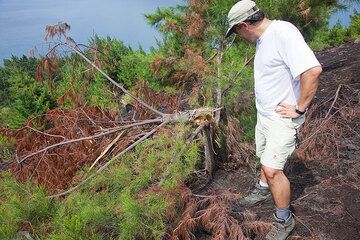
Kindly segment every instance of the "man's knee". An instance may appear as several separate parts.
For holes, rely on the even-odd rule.
[[[273,182],[277,175],[278,176],[280,175],[284,172],[281,170],[275,169],[268,167],[267,167],[263,165],[262,168],[263,171],[267,180],[271,182],[272,180]]]

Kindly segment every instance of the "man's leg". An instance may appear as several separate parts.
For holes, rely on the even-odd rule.
[[[261,172],[264,176],[270,188],[276,208],[288,208],[290,203],[290,183],[288,179],[285,175],[282,170],[279,170],[271,168],[264,166],[262,166]]]
[[[274,117],[269,119],[269,132],[265,149],[261,157],[262,169],[262,173],[266,180],[270,188],[276,209],[274,216],[276,222],[274,227],[266,236],[266,240],[285,240],[287,237],[295,227],[295,221],[290,210],[289,209],[291,192],[290,191],[290,184],[288,179],[285,175],[283,171],[284,166],[288,157],[293,151],[295,147],[295,137],[297,124],[290,119],[283,119]]]
[[[266,236],[266,240],[285,240],[294,228],[295,224],[292,214],[289,209],[290,203],[290,183],[288,179],[285,175],[282,170],[274,169],[263,165],[262,169],[266,178],[271,191],[276,208],[276,211],[274,215],[277,224]]]

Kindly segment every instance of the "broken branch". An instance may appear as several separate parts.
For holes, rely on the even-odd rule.
[[[162,122],[162,120],[160,119],[151,119],[153,120],[148,120],[137,123],[127,125],[116,128],[112,130],[107,131],[94,135],[86,137],[64,141],[63,141],[59,143],[48,146],[40,150],[30,154],[22,158],[19,162],[20,165],[22,163],[29,158],[41,153],[45,152],[53,148],[64,145],[81,141],[89,140],[101,137],[107,135],[115,133],[121,130],[122,130],[136,126],[137,126],[154,123]]]
[[[89,170],[90,171],[96,164],[109,150],[120,138],[123,135],[124,131],[122,132],[107,146],[97,158],[91,166]]]
[[[163,115],[165,114],[155,109],[148,104],[143,101],[139,98],[130,93],[130,92],[121,85],[115,81],[110,77],[102,70],[91,61],[81,52],[73,46],[67,43],[61,42],[59,42],[56,46],[61,45],[65,46],[69,48],[77,54],[93,67],[99,72],[114,85],[119,88],[125,93],[145,107],[157,114],[161,116],[165,116]]]
[[[163,122],[148,133],[136,141],[121,152],[110,160],[105,164],[101,167],[94,173],[85,179],[77,185],[61,193],[49,196],[47,197],[51,199],[59,197],[64,196],[76,190],[86,183],[90,180],[92,179],[105,169],[116,160],[123,155],[132,149],[140,143],[156,132],[157,130],[167,124],[169,122]]]

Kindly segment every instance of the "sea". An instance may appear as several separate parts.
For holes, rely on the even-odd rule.
[[[66,22],[72,27],[68,34],[78,43],[87,43],[90,38],[96,34],[103,37],[110,37],[119,39],[136,49],[141,45],[145,51],[157,46],[157,40],[161,40],[161,36],[154,27],[150,26],[146,21],[144,17],[144,13],[151,13],[155,11],[157,7],[173,6],[185,3],[185,0],[78,0],[0,0],[0,66],[5,58],[9,58],[13,55],[18,56],[29,55],[30,49],[34,49],[36,54],[40,54],[48,49],[48,44],[44,41],[46,25],[55,25],[60,22]],[[349,16],[355,9],[360,12],[360,3],[354,3],[349,6],[347,10],[337,12],[332,15],[329,25],[332,26],[338,21],[344,26],[349,24],[350,20]]]

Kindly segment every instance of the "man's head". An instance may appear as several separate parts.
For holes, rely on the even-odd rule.
[[[265,16],[264,12],[257,8],[256,3],[250,0],[241,0],[232,7],[229,12],[228,16],[229,28],[226,35],[226,38],[235,33],[244,39],[250,42],[254,42],[258,37],[255,30],[256,30],[257,24],[263,20]]]

